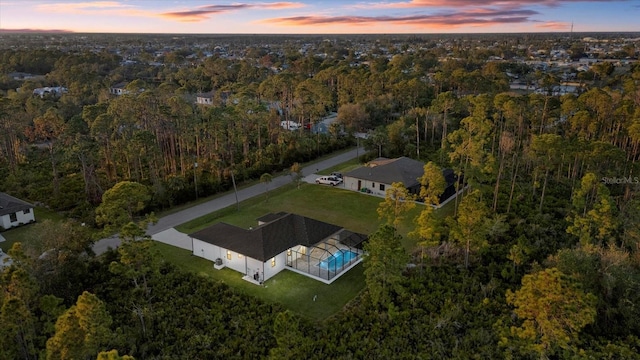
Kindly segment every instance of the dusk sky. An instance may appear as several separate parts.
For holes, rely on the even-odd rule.
[[[288,33],[293,34],[326,33],[487,33],[570,31],[573,22],[574,32],[609,31],[640,31],[640,0],[402,0],[373,0],[365,1],[343,0],[257,1],[221,1],[123,0],[117,1],[65,0],[55,1],[27,0],[0,0],[0,29],[64,30],[78,32],[159,33],[200,33],[205,34],[228,33]]]

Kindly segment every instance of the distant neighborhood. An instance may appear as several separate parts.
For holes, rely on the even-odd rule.
[[[631,34],[613,38],[598,35],[582,34],[566,34],[568,36],[542,42],[536,40],[529,44],[517,41],[515,35],[511,35],[514,41],[490,42],[481,37],[471,37],[460,40],[448,39],[444,37],[431,39],[426,35],[423,42],[406,45],[401,38],[389,38],[383,46],[379,40],[373,41],[364,37],[359,44],[346,38],[328,36],[317,38],[312,42],[307,39],[287,38],[282,42],[267,38],[256,37],[252,45],[242,48],[221,36],[215,43],[193,40],[187,49],[175,37],[144,46],[112,45],[108,47],[87,42],[82,46],[87,50],[98,53],[106,51],[121,57],[120,66],[134,68],[142,66],[163,67],[176,67],[195,66],[209,58],[223,59],[230,62],[252,61],[257,68],[264,68],[275,75],[286,70],[292,65],[282,59],[288,51],[294,51],[300,56],[307,56],[327,60],[335,56],[327,49],[344,49],[336,60],[348,60],[348,65],[353,68],[372,66],[375,61],[382,59],[393,62],[406,55],[413,55],[428,51],[438,54],[437,61],[444,63],[464,60],[460,54],[482,46],[487,56],[483,61],[500,65],[509,64],[503,72],[511,90],[559,96],[569,93],[578,94],[585,91],[585,80],[591,80],[586,75],[632,65],[638,61],[636,55],[640,38]],[[201,92],[190,94],[196,103],[202,105],[224,104],[233,95],[232,91],[204,87]],[[130,81],[147,79],[129,76],[126,80],[110,84],[109,93],[119,97],[132,91],[125,88]],[[54,86],[33,89],[34,95],[42,96],[66,93],[68,84],[58,84]],[[45,75],[21,72],[6,73],[8,78],[18,81],[46,80]],[[521,72],[524,67],[540,73],[551,75],[555,80],[551,82]],[[61,37],[60,50],[65,51],[64,41],[75,38],[76,46],[87,39],[79,34]],[[425,79],[433,85],[437,82],[435,73],[427,73]],[[414,71],[409,68],[402,71]]]

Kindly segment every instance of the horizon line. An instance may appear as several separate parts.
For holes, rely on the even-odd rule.
[[[368,33],[224,33],[220,32],[216,33],[196,33],[178,32],[174,33],[168,32],[80,32],[71,30],[53,29],[4,29],[0,28],[0,34],[35,34],[42,33],[65,34],[88,35],[181,35],[185,36],[192,35],[219,35],[250,36],[263,35],[267,36],[282,35],[294,35],[298,36],[311,35],[386,35],[496,35],[500,34],[504,35],[529,34],[609,34],[620,33],[631,34],[635,33],[640,34],[640,30],[628,31],[630,30],[592,31],[574,31],[568,30],[564,31],[534,31],[512,32],[436,32],[432,33],[420,32],[416,32],[412,33],[408,32]]]

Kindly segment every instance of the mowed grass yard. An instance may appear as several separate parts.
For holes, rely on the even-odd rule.
[[[263,195],[241,202],[238,209],[234,206],[212,213],[178,226],[177,230],[187,234],[195,232],[218,222],[224,222],[245,228],[258,226],[256,219],[268,213],[283,212],[290,212],[338,225],[350,230],[371,235],[383,222],[378,218],[377,209],[383,198],[373,196],[338,188],[304,183],[298,188],[294,185],[288,185]],[[212,262],[192,255],[189,251],[178,249],[168,245],[157,243],[156,247],[165,259],[186,270],[222,281],[243,292],[260,298],[269,302],[276,302],[301,315],[317,321],[325,319],[338,312],[366,286],[362,263],[354,268],[330,285],[328,285],[291,271],[283,271],[260,287],[243,280],[241,274],[230,269],[214,270]],[[403,244],[408,252],[415,248],[417,240],[406,235],[415,228],[414,221],[424,207],[418,203],[415,208],[407,214],[398,229],[403,238]],[[437,216],[443,216],[453,211],[453,201],[436,212]]]
[[[282,271],[274,277],[266,281],[262,287],[243,280],[241,274],[233,270],[226,268],[219,270],[214,269],[212,262],[192,255],[191,252],[158,242],[154,242],[153,248],[159,252],[161,257],[183,269],[227,284],[234,289],[242,293],[256,297],[268,303],[277,303],[311,320],[322,321],[339,312],[346,304],[360,293],[365,287],[362,263],[358,265],[329,285],[288,270]]]
[[[18,227],[9,229],[0,233],[7,241],[0,242],[0,247],[5,253],[12,247],[14,243],[19,242],[24,243],[29,241],[31,236],[31,230],[33,229],[34,223],[28,224]],[[37,206],[34,210],[34,215],[36,220],[36,224],[48,220],[59,222],[63,221],[63,216],[51,210]]]
[[[294,185],[287,185],[264,195],[241,202],[238,210],[235,206],[218,211],[178,226],[177,230],[186,233],[192,233],[218,222],[224,222],[244,228],[257,226],[257,218],[269,213],[290,212],[338,225],[350,230],[367,234],[373,232],[380,224],[376,210],[378,205],[383,199],[337,188],[302,183],[299,188]],[[187,251],[181,250],[165,244],[157,244],[156,247],[164,258],[182,268],[226,283],[241,292],[255,296],[265,301],[278,303],[300,315],[316,321],[322,321],[338,312],[364,289],[365,281],[362,263],[356,266],[329,285],[294,272],[286,270],[265,282],[264,286],[257,286],[241,279],[241,274],[230,269],[214,270],[212,262],[192,255]]]
[[[384,199],[382,198],[334,187],[304,183],[298,188],[293,185],[287,185],[276,190],[240,203],[239,211],[235,206],[215,212],[193,220],[175,228],[179,231],[189,234],[205,228],[217,222],[224,222],[244,228],[254,227],[258,224],[256,219],[269,213],[285,212],[294,213],[329,223],[337,225],[349,230],[365,234],[369,234],[375,231],[382,223],[377,213],[377,208]],[[416,227],[413,221],[423,209],[423,205],[418,205],[406,215],[398,230],[404,237],[403,243],[408,251],[414,248],[417,241],[406,235]]]

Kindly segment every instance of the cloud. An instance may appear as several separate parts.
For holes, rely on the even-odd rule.
[[[558,30],[568,30],[572,27],[570,23],[563,22],[549,21],[548,21],[535,25],[535,27],[540,28]]]
[[[276,2],[274,3],[260,3],[250,4],[246,3],[227,5],[209,5],[197,7],[196,9],[190,10],[185,10],[169,12],[159,14],[160,17],[167,18],[183,22],[198,22],[206,20],[212,15],[247,9],[263,9],[267,10],[272,9],[280,9],[299,8],[304,6],[304,4],[292,2]]]
[[[529,17],[540,14],[533,10],[520,9],[514,10],[475,9],[468,11],[439,13],[435,14],[422,14],[402,16],[302,16],[266,19],[261,22],[289,26],[311,26],[336,25],[359,26],[389,24],[410,26],[418,28],[454,28],[464,26],[488,26],[505,24],[533,22]]]
[[[380,7],[398,8],[417,7],[445,7],[449,8],[472,7],[497,6],[510,8],[534,5],[552,7],[556,7],[566,3],[597,2],[605,3],[609,2],[613,3],[614,2],[629,1],[627,0],[409,0],[411,1],[392,3],[385,3],[376,5]]]
[[[116,1],[87,1],[89,2],[65,3],[45,3],[37,5],[37,10],[48,12],[68,12],[73,13],[98,12],[107,9],[128,9],[133,7],[130,5],[126,5]]]
[[[291,2],[253,3],[237,3],[226,5],[209,5],[201,6],[191,9],[179,10],[160,13],[142,9],[132,5],[117,1],[87,1],[74,3],[70,2],[64,3],[47,3],[38,5],[36,10],[49,13],[60,13],[90,15],[106,15],[133,16],[170,19],[182,22],[199,22],[208,19],[210,16],[223,13],[248,9],[259,9],[263,10],[274,9],[300,8],[305,5],[301,3]]]
[[[87,2],[65,3],[47,3],[39,4],[34,8],[38,11],[48,13],[58,13],[82,15],[98,15],[102,16],[107,15],[132,16],[153,16],[150,12],[136,8],[135,6],[126,4],[116,1],[85,1]]]

